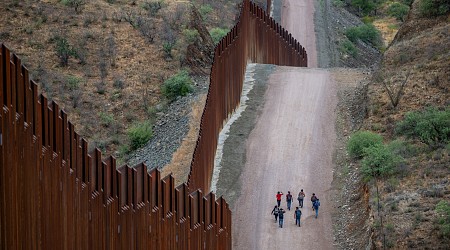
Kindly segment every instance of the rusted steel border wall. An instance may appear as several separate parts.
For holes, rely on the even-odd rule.
[[[2,106],[0,119],[0,249],[162,249],[231,249],[231,211],[223,198],[218,199],[211,193],[204,196],[200,191],[190,192],[185,183],[175,188],[172,176],[161,177],[157,169],[147,173],[147,168],[143,163],[131,169],[126,166],[116,169],[115,159],[111,157],[103,159],[99,149],[89,154],[87,147],[88,143],[76,133],[73,124],[67,120],[67,115],[56,103],[48,101],[46,97],[38,94],[37,83],[30,81],[28,71],[21,63],[20,59],[2,45],[0,65],[0,98]]]
[[[244,0],[242,7],[239,21],[229,33],[221,41],[215,49],[214,60],[211,70],[209,89],[205,106],[201,119],[199,135],[193,156],[187,185],[193,190],[198,189],[208,192],[210,188],[210,184],[214,165],[214,160],[219,134],[227,118],[239,105],[246,67],[248,61],[258,63],[307,67],[307,55],[305,49],[293,38],[291,34],[267,15],[265,11],[248,0]]]

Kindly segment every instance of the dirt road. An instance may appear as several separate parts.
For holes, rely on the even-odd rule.
[[[247,159],[241,178],[241,194],[235,204],[235,209],[233,215],[233,244],[235,249],[332,249],[332,231],[330,210],[331,204],[328,192],[331,186],[332,176],[332,165],[333,143],[335,139],[334,120],[335,122],[334,110],[336,106],[335,84],[329,80],[329,73],[323,70],[280,67],[269,77],[268,88],[265,97],[264,109],[248,139],[247,146]],[[284,228],[278,228],[270,212],[275,204],[275,192],[280,191],[285,193],[289,190],[295,195],[303,188],[307,195],[307,200],[314,191],[321,200],[319,218],[315,220],[309,200],[305,202],[302,219],[302,227],[296,227],[292,211],[287,211]],[[286,210],[286,204],[283,198],[282,207]]]
[[[245,166],[239,179],[240,193],[234,205],[233,218],[233,249],[333,249],[333,243],[330,190],[333,176],[333,165],[332,161],[335,137],[335,110],[337,102],[336,84],[330,80],[330,74],[327,70],[278,67],[269,77],[267,88],[264,97],[264,107],[247,141]],[[307,49],[309,67],[317,67],[317,57],[313,22],[314,4],[312,0],[283,0],[282,5],[282,23],[300,42]],[[302,227],[295,226],[294,211],[286,211],[284,228],[279,228],[270,212],[276,203],[275,195],[278,190],[286,194],[288,190],[296,197],[301,188],[307,195],[302,217]],[[314,191],[321,200],[319,218],[315,219],[309,198]],[[286,202],[283,196],[282,208],[286,209]],[[299,203],[295,200],[293,204],[294,208]]]
[[[282,0],[281,17],[281,25],[287,29],[300,43],[306,50],[308,54],[308,67],[314,68],[318,67],[316,44],[316,38],[314,26],[314,0]]]

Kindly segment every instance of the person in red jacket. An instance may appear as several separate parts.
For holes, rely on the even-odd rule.
[[[281,203],[281,199],[283,195],[283,193],[279,191],[278,191],[276,195],[277,203],[278,207],[280,207]]]

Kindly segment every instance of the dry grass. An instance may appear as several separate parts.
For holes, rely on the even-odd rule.
[[[365,123],[365,129],[372,129],[374,125],[381,128],[377,132],[382,134],[388,141],[396,138],[394,132],[395,124],[403,118],[406,112],[424,109],[426,106],[448,107],[450,98],[449,88],[450,84],[450,41],[448,37],[449,24],[446,17],[427,19],[419,17],[417,10],[417,3],[414,3],[412,12],[407,21],[400,29],[393,42],[384,55],[383,63],[378,71],[383,77],[378,77],[378,81],[369,87],[369,115]],[[386,210],[385,219],[388,223],[393,222],[388,231],[388,241],[399,249],[414,248],[445,248],[449,243],[449,239],[442,238],[437,227],[437,217],[434,206],[441,200],[449,199],[448,186],[442,186],[450,177],[450,171],[448,167],[450,162],[450,154],[447,148],[434,149],[426,145],[411,141],[407,142],[419,148],[415,156],[408,159],[405,165],[404,176],[397,176],[393,177],[398,183],[393,189],[389,179],[381,183],[381,199]],[[388,95],[380,81],[386,82],[394,90],[408,72],[411,73],[398,106],[394,108],[390,102]],[[380,231],[375,229],[376,246],[382,246]]]
[[[138,16],[149,17],[142,5],[147,0],[137,0],[133,6],[130,1],[118,0],[111,4],[103,0],[88,0],[81,13],[76,13],[74,9],[64,5],[59,0],[27,1],[7,0],[0,3],[0,24],[0,42],[5,44],[21,58],[30,71],[33,79],[37,80],[41,90],[46,96],[55,101],[69,114],[69,118],[76,126],[76,130],[84,137],[90,141],[92,146],[101,146],[104,153],[118,155],[120,146],[127,143],[126,129],[134,123],[149,119],[147,110],[162,101],[160,87],[163,81],[178,71],[180,67],[178,56],[184,53],[182,50],[175,48],[173,60],[167,61],[162,50],[163,37],[162,24],[167,18],[180,17],[178,27],[187,24],[188,19],[181,17],[189,13],[186,3],[174,0],[164,0],[165,6],[150,20],[155,26],[155,39],[152,44],[139,29],[132,26],[125,18],[128,14]],[[67,68],[60,66],[55,47],[57,37],[64,37],[77,52],[80,58],[70,57]],[[214,10],[208,24],[211,28],[221,24],[231,25],[234,12],[234,3],[228,2],[219,10]],[[115,118],[112,126],[101,126],[100,113],[105,113]],[[75,89],[68,89],[67,84],[68,77],[75,77],[81,81]],[[222,13],[227,19],[219,20],[218,13]],[[117,79],[122,79],[122,85],[113,84]],[[202,1],[197,1],[199,7]]]

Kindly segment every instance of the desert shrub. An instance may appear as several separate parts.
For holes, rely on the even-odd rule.
[[[339,7],[337,8],[342,8],[346,5],[344,1],[342,0],[333,0],[333,2],[332,2],[334,6]]]
[[[143,3],[142,7],[146,10],[147,10],[150,16],[156,16],[160,9],[163,7],[164,1],[160,0],[154,0],[150,1],[147,1]]]
[[[85,4],[86,4],[86,0],[63,0],[60,2],[67,6],[74,8],[75,12],[77,13],[81,13],[82,9],[83,9]]]
[[[433,17],[442,15],[446,15],[450,10],[450,2],[447,0],[422,0],[419,6],[419,10],[421,15],[427,17]]]
[[[376,17],[365,15],[367,16],[363,16],[361,19],[362,22],[366,24],[370,24],[374,22],[375,18]]]
[[[165,97],[169,100],[171,101],[175,99],[176,97],[180,96],[184,96],[188,93],[192,92],[193,91],[192,82],[191,78],[186,70],[183,70],[171,77],[165,81],[162,87],[162,92]]]
[[[402,3],[408,6],[411,6],[414,0],[402,0]]]
[[[114,77],[113,82],[113,87],[119,89],[123,89],[125,84],[123,78],[119,77]]]
[[[149,43],[153,43],[157,33],[156,30],[155,22],[149,18],[147,18],[137,17],[136,22],[136,24],[141,33],[144,37]]]
[[[356,40],[360,40],[364,42],[369,43],[375,46],[380,46],[382,42],[380,32],[376,29],[374,25],[370,24],[362,24],[362,25],[355,27],[353,27],[346,29],[345,34],[349,40],[353,42],[354,43],[358,41]]]
[[[172,53],[172,49],[175,47],[177,39],[178,34],[174,31],[168,22],[164,22],[161,26],[160,31],[162,42],[163,52],[165,53],[165,57],[167,58],[171,58],[173,57]]]
[[[172,49],[174,48],[175,44],[176,43],[167,42],[163,42],[163,51],[165,55],[166,58],[172,58]]]
[[[396,169],[400,164],[404,162],[402,157],[394,153],[385,145],[380,143],[368,147],[364,149],[364,156],[361,163],[362,164],[361,171],[366,181],[367,181],[373,178],[387,177],[395,173]]]
[[[69,43],[66,38],[61,37],[57,37],[55,41],[56,41],[55,49],[57,55],[60,60],[60,65],[63,66],[67,66],[69,61],[69,58],[72,56],[76,56],[76,51]]]
[[[218,44],[223,37],[226,36],[229,31],[228,29],[216,28],[214,28],[210,30],[210,34],[215,44]]]
[[[199,39],[199,34],[198,30],[194,29],[184,29],[183,32],[183,34],[187,43],[190,44],[194,43],[195,42]]]
[[[67,81],[67,88],[70,90],[75,90],[79,88],[79,85],[81,81],[81,79],[75,76],[68,76]]]
[[[357,55],[357,50],[353,43],[346,39],[340,43],[340,51],[345,54],[347,54],[353,57],[356,57]]]
[[[440,224],[440,228],[441,232],[444,237],[450,237],[450,204],[448,201],[442,200],[436,205],[436,211],[438,212],[439,216],[438,223]]]
[[[387,11],[389,15],[396,18],[397,20],[404,21],[404,19],[408,13],[409,12],[409,8],[407,5],[397,2],[393,2],[389,7]]]
[[[109,114],[104,112],[100,112],[100,117],[101,125],[107,127],[108,127],[114,122],[114,118],[113,114]]]
[[[418,150],[417,149],[414,145],[408,143],[400,139],[398,139],[389,143],[387,146],[390,151],[397,155],[399,155],[404,158],[408,158],[413,156],[417,154]]]
[[[359,12],[363,14],[364,15],[366,15],[370,13],[374,10],[376,9],[377,5],[374,0],[352,0],[351,3],[351,5],[359,9]]]
[[[144,122],[135,124],[131,127],[127,131],[130,142],[130,148],[131,150],[135,150],[145,145],[152,136],[152,126],[150,122],[146,121]]]
[[[199,11],[199,12],[201,16],[203,21],[206,21],[208,19],[208,15],[213,11],[213,7],[212,9],[211,5],[207,4],[204,4],[200,6]]]
[[[395,132],[400,135],[405,135],[410,138],[416,138],[425,143],[431,145],[442,144],[446,144],[450,142],[450,108],[440,111],[436,108],[430,107],[425,110],[421,111],[408,112],[403,120],[396,124]]]
[[[351,136],[347,144],[347,149],[350,156],[357,158],[361,158],[364,154],[364,150],[369,147],[375,145],[382,144],[383,139],[381,135],[368,131],[358,131]]]

